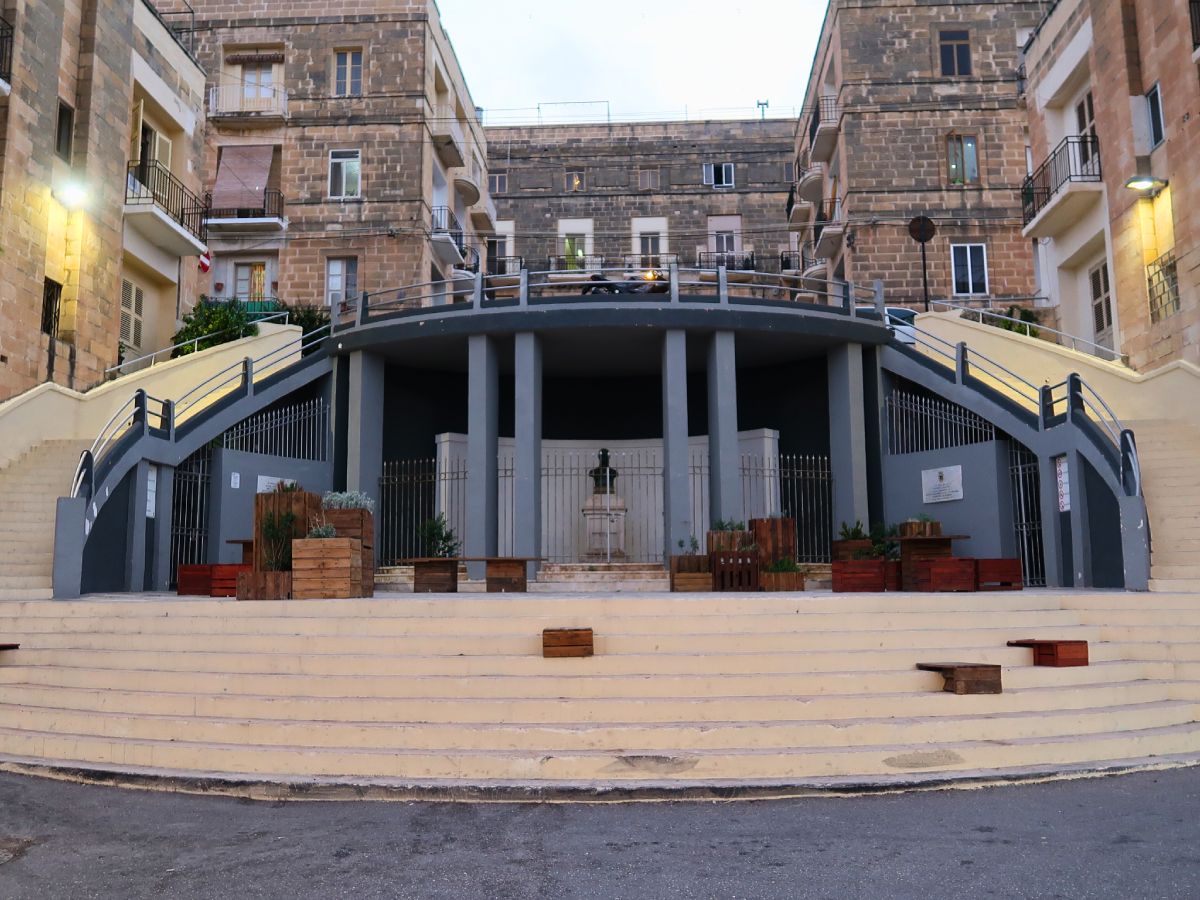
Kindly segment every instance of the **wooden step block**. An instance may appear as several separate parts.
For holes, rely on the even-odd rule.
[[[1089,665],[1088,641],[1084,640],[1049,640],[1021,639],[1007,642],[1008,646],[1032,648],[1034,655],[1034,665],[1052,667],[1076,667]]]
[[[594,655],[594,645],[593,628],[548,628],[543,630],[543,658],[590,657]]]
[[[981,558],[976,560],[978,590],[985,591],[1008,590],[1023,590],[1023,574],[1020,558],[1003,558],[987,559]]]
[[[1001,669],[1000,665],[958,662],[947,663],[918,663],[916,667],[921,670],[939,672],[945,678],[944,687],[945,691],[961,695],[970,694],[1002,694]]]

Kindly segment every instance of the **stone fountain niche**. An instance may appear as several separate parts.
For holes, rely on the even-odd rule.
[[[610,465],[610,454],[608,449],[601,449],[598,456],[598,465],[587,473],[592,481],[592,492],[583,505],[582,512],[586,525],[587,545],[585,556],[587,560],[606,561],[626,559],[625,540],[627,510],[626,503],[616,493],[616,481],[619,476],[618,471]]]

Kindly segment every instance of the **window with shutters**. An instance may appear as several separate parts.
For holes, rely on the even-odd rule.
[[[1106,261],[1102,261],[1089,271],[1089,280],[1095,339],[1096,343],[1112,349],[1113,325],[1109,275]]]
[[[986,246],[982,244],[952,244],[953,286],[955,295],[965,296],[984,295],[988,294],[988,283],[986,253]]]
[[[1085,140],[1079,141],[1079,150],[1080,162],[1085,171],[1093,171],[1093,159],[1098,167],[1098,145],[1093,94],[1089,88],[1078,100],[1075,107],[1075,112],[1077,135]]]
[[[703,183],[718,189],[727,189],[735,187],[735,165],[731,162],[703,163],[702,177]]]
[[[659,190],[661,181],[660,168],[643,168],[638,170],[638,187],[642,190]]]
[[[143,315],[145,298],[143,288],[123,278],[122,283],[120,327],[120,343],[125,350],[140,351],[142,344]]]
[[[334,55],[334,95],[343,97],[362,95],[362,81],[363,55],[361,49],[345,49],[336,51]]]

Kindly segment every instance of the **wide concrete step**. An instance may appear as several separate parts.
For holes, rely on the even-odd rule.
[[[5,684],[2,708],[32,708],[70,712],[184,717],[189,716],[307,723],[315,727],[325,723],[478,724],[608,725],[614,723],[747,722],[764,723],[848,720],[880,720],[905,724],[924,717],[1069,712],[1145,703],[1176,702],[1170,681],[1148,681],[1017,689],[998,695],[954,697],[942,691],[940,681],[919,685],[917,690],[886,695],[860,694],[799,696],[767,695],[696,697],[585,697],[566,699],[515,697],[444,697],[386,698],[283,696],[239,694],[221,695],[151,690],[67,688],[23,683]]]
[[[1148,585],[1150,592],[1173,593],[1183,593],[1194,594],[1200,591],[1200,579],[1163,579],[1151,577]]]
[[[1005,712],[995,711],[985,716],[966,714],[911,718],[797,719],[773,716],[769,721],[748,716],[730,720],[704,718],[641,724],[616,720],[541,723],[516,719],[460,724],[410,720],[360,721],[286,721],[212,715],[204,711],[186,715],[65,709],[0,703],[0,727],[42,732],[53,731],[141,740],[176,741],[253,746],[304,746],[311,752],[323,749],[421,751],[458,753],[471,751],[556,753],[579,751],[637,752],[685,749],[689,751],[854,747],[872,744],[936,744],[950,741],[1015,740],[1158,728],[1193,723],[1197,705],[1190,701],[1154,700],[1092,709]],[[685,711],[705,712],[692,702]]]
[[[909,667],[904,669],[843,671],[788,671],[742,674],[664,673],[649,677],[645,674],[569,674],[565,673],[519,674],[452,674],[322,675],[117,669],[13,664],[0,665],[0,696],[11,699],[8,685],[142,692],[151,684],[156,692],[234,697],[351,699],[360,704],[378,699],[390,701],[514,698],[547,701],[587,699],[672,699],[769,696],[814,697],[912,694],[941,688],[941,676]],[[1033,689],[1073,689],[1084,695],[1132,686],[1147,687],[1176,677],[1176,666],[1169,662],[1112,661],[1061,670],[1017,664],[1008,666],[1003,674],[1006,694]]]
[[[666,615],[609,615],[597,620],[584,613],[567,612],[537,616],[443,618],[376,615],[365,621],[351,618],[247,616],[232,618],[175,616],[86,616],[13,618],[4,624],[15,632],[54,632],[60,635],[83,633],[89,634],[192,635],[213,637],[225,635],[289,635],[397,637],[435,636],[454,637],[508,635],[539,635],[544,628],[597,626],[605,635],[718,635],[799,633],[813,636],[830,632],[854,631],[874,646],[879,636],[872,632],[932,630],[1015,629],[1021,632],[1080,625],[1080,614],[1071,610],[1033,610],[1007,611],[965,610],[925,612],[894,610],[873,616],[871,633],[857,629],[857,614],[823,612],[716,614],[693,617]]]
[[[1200,564],[1172,564],[1152,562],[1151,571],[1151,577],[1156,580],[1163,581],[1175,581],[1179,580],[1200,581]]]
[[[441,778],[473,783],[515,784],[617,782],[730,783],[754,781],[790,781],[829,776],[863,777],[1021,767],[1043,767],[1138,760],[1148,757],[1193,753],[1200,747],[1200,724],[1186,723],[1152,728],[995,741],[957,741],[938,744],[704,751],[690,749],[649,754],[626,750],[545,754],[510,751],[472,751],[444,752],[347,749],[311,752],[302,746],[251,747],[183,741],[159,741],[58,732],[0,728],[0,756],[48,761],[57,764],[146,770],[212,772],[215,767],[225,774],[272,778],[337,776],[415,782]]]
[[[957,647],[1004,646],[1007,640],[1030,636],[1028,627],[1011,626],[992,628],[955,628],[866,632],[862,631],[691,633],[611,633],[601,630],[595,637],[596,654],[778,652],[901,649],[944,650]],[[238,652],[265,653],[400,655],[541,655],[541,628],[524,633],[495,633],[485,639],[443,634],[421,635],[372,635],[222,634],[206,642],[214,649]],[[184,652],[196,650],[203,641],[195,634],[145,633],[64,633],[30,630],[17,625],[6,632],[27,645],[49,649],[147,649]],[[1036,628],[1040,638],[1097,640],[1100,632],[1095,626],[1049,625]],[[577,624],[566,620],[564,626]]]

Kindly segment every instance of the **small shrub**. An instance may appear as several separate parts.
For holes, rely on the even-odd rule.
[[[733,520],[716,519],[711,523],[710,530],[715,532],[742,531],[746,530],[745,523]]]
[[[335,526],[330,523],[325,522],[312,526],[307,535],[308,538],[320,539],[335,538],[337,534]]]
[[[349,491],[335,492],[331,491],[324,494],[322,500],[322,506],[326,509],[364,509],[372,513],[374,512],[374,500],[365,493],[358,491]]]
[[[172,353],[172,357],[178,357],[240,339],[258,334],[258,328],[250,319],[245,307],[235,299],[223,302],[212,302],[202,296],[199,303],[183,317],[182,326],[172,338],[173,345],[196,340],[184,346],[176,348]]]
[[[845,522],[841,523],[839,535],[840,539],[844,541],[859,540],[868,540],[869,536],[863,527],[861,521],[856,521],[852,527]]]
[[[427,556],[441,558],[450,558],[458,555],[461,545],[453,529],[449,527],[444,514],[440,514],[435,518],[427,520],[421,527],[420,535]]]
[[[773,573],[797,573],[805,570],[798,564],[794,558],[788,557],[784,557],[776,560],[766,566],[765,571]]]
[[[264,565],[267,571],[290,571],[292,567],[291,544],[296,517],[293,513],[287,512],[277,515],[271,511],[264,515],[261,527],[261,535],[263,542]]]

